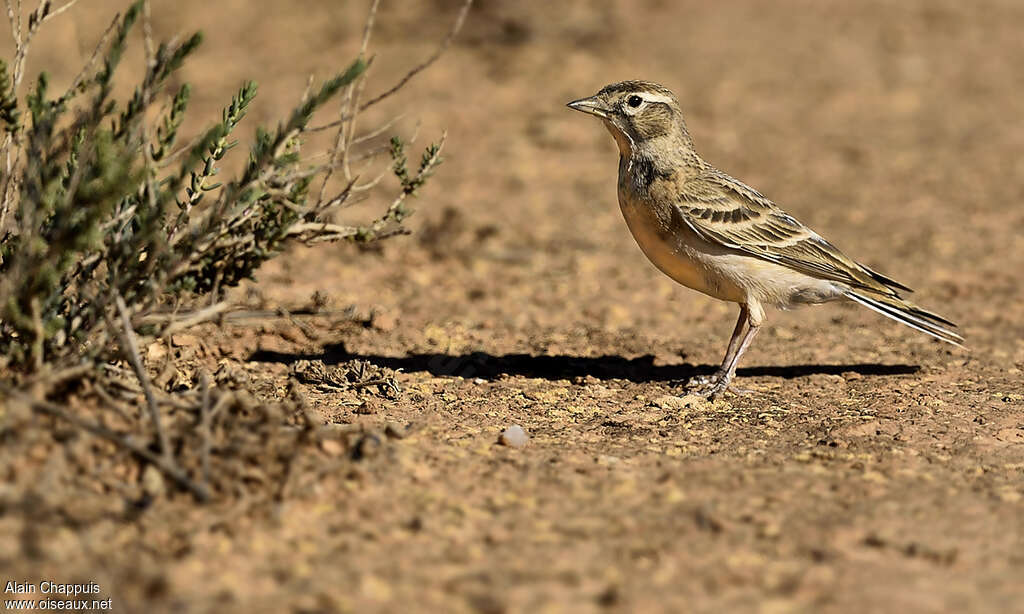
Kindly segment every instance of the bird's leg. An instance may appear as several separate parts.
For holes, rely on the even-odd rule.
[[[727,374],[728,367],[739,348],[742,337],[748,322],[749,312],[748,308],[745,304],[741,304],[739,315],[737,322],[729,342],[726,353],[721,364],[714,374],[706,376],[697,376],[690,378],[686,384],[688,388],[705,388],[712,385]]]
[[[738,362],[739,356],[745,349],[744,343],[750,343],[745,341],[750,321],[750,311],[746,304],[742,304],[740,310],[737,322],[731,337],[722,363],[714,375],[717,380],[727,376],[731,369],[735,371],[735,366]]]
[[[763,317],[763,311],[759,309],[755,313],[747,305],[741,309],[741,322],[745,320],[746,329],[742,334],[742,338],[738,343],[734,343],[736,337],[731,341],[721,368],[714,376],[714,380],[697,392],[703,396],[714,399],[727,389],[735,373],[740,359],[749,347],[760,328]],[[738,322],[737,331],[742,328]]]

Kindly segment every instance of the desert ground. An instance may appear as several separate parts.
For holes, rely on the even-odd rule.
[[[360,436],[352,446],[327,440],[304,449],[303,471],[270,497],[258,462],[241,489],[201,506],[169,485],[144,509],[126,505],[124,492],[70,496],[46,479],[82,456],[45,446],[7,469],[0,490],[0,580],[96,582],[121,612],[1024,612],[1024,318],[1021,285],[1024,268],[1024,4],[1014,0],[813,2],[808,0],[479,2],[449,51],[366,123],[405,113],[394,129],[424,143],[446,131],[445,162],[416,200],[412,231],[369,250],[342,244],[292,250],[229,295],[241,305],[324,314],[210,323],[175,339],[173,350],[186,380],[199,368],[229,370],[263,401],[298,395],[324,422]],[[968,350],[948,346],[852,304],[769,313],[767,324],[740,366],[738,385],[750,391],[710,403],[686,395],[677,381],[713,371],[724,351],[737,309],[676,285],[649,264],[630,237],[615,202],[617,150],[601,124],[563,106],[615,80],[657,80],[677,92],[699,151],[715,165],[748,183],[864,263],[918,290],[913,300],[960,323]],[[153,0],[156,37],[203,29],[207,41],[181,73],[196,88],[187,132],[212,121],[245,77],[262,88],[241,137],[290,110],[310,74],[322,77],[345,66],[357,52],[367,3]],[[376,55],[368,91],[382,90],[434,50],[459,6],[457,1],[383,1],[370,47]],[[34,42],[30,76],[45,66],[66,83],[122,2],[84,0]],[[315,370],[376,374],[398,385],[331,390],[308,377]],[[501,446],[498,435],[515,424],[530,436],[524,447]]]

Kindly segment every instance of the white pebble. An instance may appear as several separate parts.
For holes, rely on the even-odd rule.
[[[518,425],[512,425],[503,431],[499,438],[499,443],[511,447],[517,448],[525,446],[529,440],[529,438],[523,428]]]

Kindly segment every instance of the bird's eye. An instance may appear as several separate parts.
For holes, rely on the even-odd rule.
[[[636,95],[632,95],[627,99],[627,103],[630,107],[637,108],[642,104],[643,100],[640,96]]]

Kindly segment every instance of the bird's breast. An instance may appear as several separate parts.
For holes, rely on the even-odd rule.
[[[647,199],[638,196],[627,186],[620,185],[619,194],[620,209],[631,233],[642,251],[655,267],[680,284],[719,299],[744,303],[745,293],[731,280],[719,273],[714,265],[714,248],[698,237],[681,219],[678,212],[671,211],[675,204],[668,202],[661,206],[657,205],[657,199]]]

